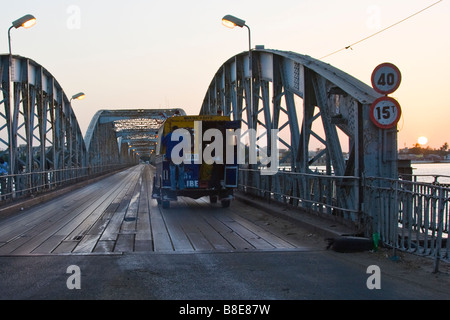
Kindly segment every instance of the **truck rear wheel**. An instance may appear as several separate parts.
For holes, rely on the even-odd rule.
[[[166,209],[170,208],[170,201],[168,200],[163,200],[162,202],[162,206],[165,210]]]
[[[228,208],[230,206],[231,202],[231,200],[227,199],[226,200],[222,200],[221,203],[223,208]]]
[[[210,198],[210,203],[214,204],[212,203],[217,203],[218,199],[219,198],[215,195],[211,195]]]

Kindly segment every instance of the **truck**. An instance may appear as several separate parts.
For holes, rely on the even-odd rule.
[[[212,204],[219,201],[224,208],[229,207],[233,198],[234,189],[238,187],[238,166],[236,152],[237,137],[227,133],[232,133],[241,127],[240,121],[232,121],[230,116],[214,115],[182,116],[176,115],[166,119],[159,129],[157,139],[155,161],[155,171],[153,183],[152,197],[165,208],[170,208],[170,201],[176,201],[181,196],[196,199],[207,196]]]

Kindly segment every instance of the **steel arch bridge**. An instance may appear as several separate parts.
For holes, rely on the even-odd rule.
[[[221,112],[243,122],[243,129],[258,129],[256,145],[249,145],[247,149],[254,148],[272,150],[272,142],[286,149],[280,156],[282,165],[290,167],[269,175],[262,175],[257,165],[241,165],[239,187],[244,191],[284,204],[301,207],[351,223],[366,235],[379,234],[381,241],[389,246],[426,255],[434,255],[436,270],[440,256],[448,259],[448,224],[449,188],[439,184],[418,183],[398,178],[397,128],[381,129],[373,124],[369,114],[370,106],[380,95],[367,85],[336,68],[311,57],[290,52],[257,48],[251,51],[252,60],[247,52],[240,53],[226,61],[215,74],[208,88],[199,114],[214,114]],[[139,155],[146,158],[154,147],[157,129],[165,117],[177,114],[184,115],[183,109],[101,110],[94,116],[84,139],[69,100],[60,85],[50,72],[33,60],[15,55],[0,55],[0,204],[16,198],[59,187],[65,183],[87,178],[111,168],[120,168],[135,164]],[[320,173],[314,168],[315,164],[324,164],[326,169]],[[311,154],[314,143],[323,146]],[[343,149],[348,149],[348,155],[343,154]]]
[[[365,219],[361,214],[363,199],[361,180],[363,176],[398,178],[397,159],[397,128],[383,130],[374,125],[370,119],[369,111],[372,103],[381,96],[372,88],[335,67],[308,56],[285,51],[262,49],[251,50],[251,59],[248,52],[241,53],[227,60],[219,69],[209,85],[201,109],[200,114],[214,114],[220,111],[236,120],[242,120],[243,124],[258,131],[256,147],[267,146],[270,151],[272,129],[278,129],[278,145],[288,150],[284,154],[290,169],[290,173],[264,177],[254,170],[244,171],[242,185],[246,191],[280,199],[290,198],[291,203],[300,203],[304,207],[326,210],[330,213],[341,215],[354,221]],[[336,177],[332,180],[323,180],[311,173],[318,173],[313,167],[318,164],[324,164],[326,168],[326,175]],[[313,142],[321,144],[320,150],[311,155],[310,149]],[[344,147],[348,148],[348,154],[342,153]],[[248,61],[252,61],[251,69]]]
[[[31,59],[15,55],[0,55],[1,94],[0,99],[0,156],[3,174],[7,174],[6,182],[2,182],[1,191],[2,199],[12,197],[54,185],[61,181],[73,178],[81,173],[87,164],[85,144],[76,117],[69,100],[58,82],[49,71]]]
[[[251,50],[252,60],[245,51],[229,59],[219,69],[208,87],[199,114],[214,114],[222,112],[236,120],[242,120],[243,128],[258,130],[257,148],[271,150],[273,128],[278,130],[276,143],[284,149],[281,160],[290,169],[271,176],[261,176],[254,166],[242,167],[241,185],[246,191],[308,207],[357,221],[365,218],[361,216],[364,196],[361,185],[362,177],[397,178],[397,129],[380,129],[371,122],[369,112],[370,106],[380,95],[367,85],[338,69],[317,59],[291,52],[265,49]],[[88,176],[108,166],[133,164],[138,161],[137,154],[146,158],[154,147],[158,127],[167,116],[186,113],[181,109],[101,110],[94,116],[84,139],[69,100],[57,80],[43,67],[31,59],[19,56],[1,55],[0,60],[1,91],[0,110],[0,158],[8,163],[6,185],[0,187],[2,198],[55,186],[60,182]],[[323,163],[327,169],[319,175],[313,166]],[[313,155],[309,151],[314,142],[322,145]],[[345,148],[349,150],[347,156],[341,151]]]
[[[164,119],[175,114],[185,115],[183,109],[102,110],[96,113],[91,122],[84,139],[69,99],[58,82],[50,72],[38,63],[28,58],[15,55],[0,55],[0,168],[2,176],[0,188],[0,199],[3,201],[58,187],[64,183],[68,183],[116,168],[134,164],[139,161],[139,157],[149,156],[155,144],[157,130]]]
[[[175,115],[186,115],[184,110],[179,108],[173,109],[157,109],[115,110],[100,110],[94,116],[88,128],[85,139],[88,156],[91,166],[101,166],[105,164],[116,163],[137,162],[139,158],[150,158],[156,146],[158,130],[166,118]]]

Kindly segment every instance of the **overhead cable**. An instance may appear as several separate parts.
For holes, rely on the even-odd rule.
[[[405,21],[425,11],[443,1],[444,0],[440,0],[419,11],[395,23],[371,35],[364,38],[345,47],[335,51],[320,58],[321,59],[323,59],[344,50],[350,49],[357,44],[358,44],[381,33]]]

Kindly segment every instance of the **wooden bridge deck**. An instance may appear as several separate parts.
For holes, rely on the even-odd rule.
[[[170,209],[164,209],[151,199],[152,169],[149,165],[139,165],[106,178],[48,202],[23,211],[0,222],[0,256],[21,255],[74,254],[120,254],[126,252],[192,252],[266,250],[282,250],[303,249],[300,244],[284,235],[277,234],[260,224],[245,218],[245,213],[255,209],[235,200],[230,207],[225,209],[218,204],[210,204],[206,197],[196,200],[181,197],[177,202],[172,202]]]

